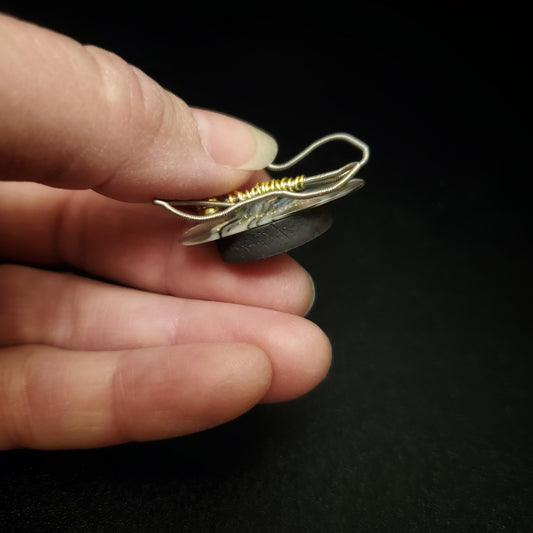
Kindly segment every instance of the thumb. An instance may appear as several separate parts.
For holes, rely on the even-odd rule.
[[[275,141],[264,132],[240,120],[210,111],[190,108],[182,100],[165,90],[142,72],[111,53],[92,46],[83,46],[70,38],[7,16],[0,16],[0,179],[34,181],[56,187],[75,189],[92,188],[110,197],[130,201],[149,201],[155,198],[192,198],[220,194],[238,186],[249,179],[250,171],[264,168],[274,159],[277,149]]]

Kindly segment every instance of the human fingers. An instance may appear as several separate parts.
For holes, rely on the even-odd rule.
[[[141,441],[174,437],[203,430],[231,420],[248,410],[260,400],[270,385],[271,369],[268,357],[258,347],[242,344],[208,343],[100,352],[70,351],[48,346],[27,345],[0,349],[0,449],[23,447],[53,449],[98,447],[130,441]]]
[[[243,264],[224,263],[212,245],[186,247],[179,244],[178,237],[184,226],[172,215],[153,206],[120,202],[102,196],[92,191],[65,191],[30,183],[0,183],[0,257],[7,261],[35,265],[70,265],[80,270],[121,284],[156,292],[191,298],[238,303],[275,309],[296,314],[305,314],[314,299],[314,284],[304,269],[288,256],[282,255],[267,260]]]
[[[313,389],[327,374],[331,358],[330,344],[324,333],[312,322],[294,315],[248,306],[171,297],[111,285],[70,274],[54,273],[21,266],[1,265],[0,270],[0,337],[4,346],[24,344],[44,344],[71,350],[108,351],[195,343],[244,343],[256,346],[268,355],[272,368],[272,382],[262,401],[283,401],[293,399]]]
[[[0,14],[0,179],[36,181],[56,187],[77,189],[92,188],[110,197],[131,201],[149,201],[156,197],[162,198],[199,197],[227,192],[249,179],[251,170],[263,168],[273,160],[277,149],[275,141],[265,133],[236,119],[206,110],[192,109],[140,71],[110,52],[91,46],[84,46],[69,38],[37,26]]]

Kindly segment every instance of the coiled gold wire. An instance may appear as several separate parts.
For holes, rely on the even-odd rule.
[[[221,198],[212,198],[207,201],[218,201],[226,202],[230,204],[235,204],[241,201],[252,199],[264,194],[276,191],[280,191],[297,192],[302,191],[305,187],[305,175],[301,175],[294,177],[286,177],[278,179],[273,179],[261,182],[250,189],[242,191],[236,190]],[[218,211],[219,207],[203,207],[200,211],[204,214],[212,214]]]
[[[297,192],[303,190],[305,186],[305,175],[300,175],[296,177],[286,177],[279,179],[273,179],[256,184],[255,186],[248,190],[242,191],[235,191],[227,195],[224,200],[232,204],[245,200],[251,199],[263,194],[275,191],[284,191]]]

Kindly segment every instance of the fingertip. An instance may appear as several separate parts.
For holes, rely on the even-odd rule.
[[[328,374],[332,359],[332,348],[328,337],[318,326],[309,320],[298,317],[293,318],[299,322],[295,329],[299,335],[276,339],[278,345],[276,358],[272,363],[274,372],[271,386],[261,402],[268,403],[287,401],[297,398],[309,392],[321,383]]]
[[[210,287],[212,294],[224,290],[226,294],[218,296],[222,299],[236,303],[271,309],[296,315],[304,316],[311,310],[315,297],[315,289],[314,282],[311,276],[300,264],[287,254],[281,254],[267,259],[246,263],[224,263],[220,261],[214,264],[221,266],[221,272],[224,276],[224,282],[219,282],[217,286]]]
[[[246,122],[227,115],[199,108],[191,108],[191,112],[198,126],[198,130],[204,147],[209,155],[216,163],[242,170],[260,170],[271,164],[277,153],[277,144],[274,138],[262,130]]]
[[[269,298],[278,297],[270,306],[273,309],[305,317],[311,310],[314,304],[316,297],[316,289],[314,281],[310,273],[295,260],[287,254],[282,254],[265,260],[265,264],[271,271],[270,277],[267,278],[272,286],[269,292]],[[264,302],[268,300],[263,297]]]

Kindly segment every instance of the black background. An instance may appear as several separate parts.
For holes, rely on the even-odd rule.
[[[525,11],[506,3],[496,11],[467,9],[453,3],[428,3],[429,7],[381,2],[351,4],[343,9],[328,2],[287,17],[288,7],[254,3],[239,7],[173,6],[145,3],[141,8],[37,7],[4,2],[3,10],[116,52],[193,105],[215,109],[249,120],[273,134],[279,140],[281,161],[328,132],[349,131],[371,145],[371,160],[362,172],[368,186],[334,204],[334,226],[325,235],[292,253],[315,277],[318,295],[311,317],[329,334],[335,351],[330,375],[317,389],[299,400],[284,404],[259,406],[233,423],[186,438],[90,451],[49,452],[13,451],[0,454],[0,519],[6,531],[248,531],[252,532],[481,531],[532,531],[531,394],[531,279],[529,167],[524,157],[530,146],[525,73],[530,69]],[[337,146],[320,154],[316,172],[348,161],[352,154]]]

